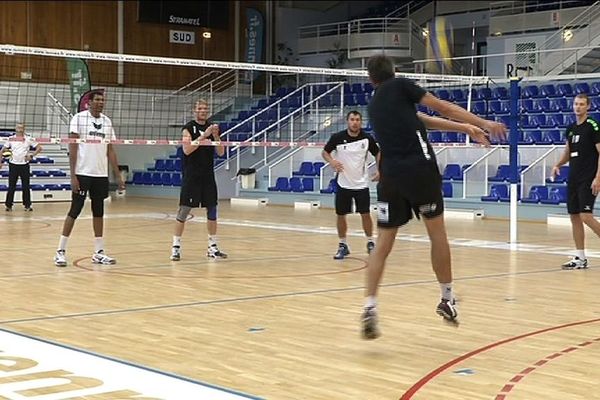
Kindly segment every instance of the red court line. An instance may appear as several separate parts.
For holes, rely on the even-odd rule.
[[[536,368],[545,364],[558,358],[559,357],[585,347],[592,343],[588,341],[578,345],[569,347],[559,352],[554,353],[534,363],[534,367],[529,367],[513,377],[513,378],[508,381],[515,384],[506,384],[499,392],[494,399],[497,400],[505,400],[509,394],[516,385],[519,382],[529,374],[530,374],[538,369]]]
[[[570,327],[595,323],[600,322],[600,318],[569,323],[557,326],[531,332],[492,343],[460,356],[438,367],[423,377],[407,390],[400,398],[400,400],[407,400],[412,399],[415,394],[427,384],[443,372],[456,364],[492,349],[513,342],[530,337]],[[498,398],[497,396],[496,400],[504,399],[504,397]],[[600,337],[599,339],[594,339],[594,341],[600,341]],[[526,369],[522,373],[530,369],[531,368]]]

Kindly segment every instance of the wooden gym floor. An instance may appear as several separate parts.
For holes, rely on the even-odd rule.
[[[429,247],[423,225],[415,220],[401,230],[385,274],[379,307],[382,338],[366,342],[359,337],[359,320],[362,304],[366,253],[358,216],[349,217],[351,257],[341,262],[331,259],[337,247],[334,212],[328,209],[302,211],[280,206],[231,206],[224,201],[219,208],[219,246],[231,256],[226,260],[207,260],[204,210],[197,210],[184,231],[182,261],[174,264],[169,258],[176,200],[125,198],[107,203],[105,227],[106,251],[119,260],[116,266],[95,267],[89,260],[93,249],[89,204],[76,226],[68,247],[69,267],[56,269],[52,262],[68,203],[34,204],[34,213],[24,213],[18,204],[12,213],[0,214],[2,267],[0,283],[2,302],[1,328],[41,338],[268,399],[515,399],[600,399],[600,273],[600,240],[588,232],[591,269],[565,272],[560,269],[572,244],[569,228],[528,222],[519,224],[520,250],[507,249],[507,221],[446,219],[452,245],[455,287],[460,303],[460,326],[446,324],[433,312],[439,299],[439,287],[430,268]]]

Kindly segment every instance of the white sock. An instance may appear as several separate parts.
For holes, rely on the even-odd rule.
[[[347,244],[347,242],[346,237],[342,237],[344,238],[339,238],[339,243]]]
[[[94,238],[94,242],[95,252],[97,253],[104,250],[104,244],[103,237],[96,237]]]
[[[441,295],[442,299],[450,301],[452,301],[454,298],[452,287],[452,283],[440,283]]]
[[[173,246],[177,246],[181,247],[181,236],[173,236]]]
[[[58,250],[66,250],[66,248],[67,242],[69,238],[70,237],[61,235],[60,238],[58,248]]]
[[[377,304],[377,301],[376,296],[367,296],[365,300],[365,304],[364,308],[376,308]]]
[[[215,235],[208,235],[208,245],[210,246],[217,245],[217,236]]]
[[[585,252],[585,250],[581,250],[577,249],[575,252],[575,255],[580,258],[578,259],[584,260],[586,259]]]

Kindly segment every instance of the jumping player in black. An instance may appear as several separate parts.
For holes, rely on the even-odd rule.
[[[453,321],[458,317],[452,287],[451,257],[443,215],[444,207],[441,184],[442,180],[432,148],[427,139],[426,130],[427,123],[417,114],[415,104],[422,104],[436,111],[445,117],[468,124],[459,124],[472,139],[488,145],[486,135],[481,128],[498,137],[506,135],[506,127],[502,124],[482,119],[454,104],[438,99],[408,79],[395,77],[393,62],[388,56],[379,55],[371,58],[368,63],[369,78],[377,89],[368,107],[370,121],[376,133],[381,152],[381,167],[378,188],[378,235],[376,245],[368,260],[366,300],[362,316],[362,336],[367,339],[376,339],[380,334],[377,325],[376,295],[387,257],[392,249],[398,228],[408,222],[413,215],[422,216],[430,239],[432,265],[440,285],[442,298],[435,311],[445,319]]]

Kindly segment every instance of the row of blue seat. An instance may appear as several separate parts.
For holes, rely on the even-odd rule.
[[[67,176],[67,173],[61,170],[34,170],[30,171],[30,176],[41,177],[62,177]],[[10,172],[6,169],[2,169],[4,170],[0,170],[0,176],[4,177],[8,177]]]
[[[302,162],[298,170],[299,171],[293,171],[292,176],[319,176],[321,168],[326,164],[323,162],[312,162],[306,161]]]
[[[531,188],[528,197],[520,199],[520,187],[518,191],[519,195],[519,199],[522,203],[535,204],[539,203],[544,204],[551,204],[556,205],[567,202],[567,186],[559,186],[551,187],[538,185]],[[491,186],[489,194],[481,197],[481,201],[492,202],[500,201],[503,202],[510,202],[509,189],[508,185],[500,184],[495,184]]]
[[[132,180],[129,183],[136,185],[143,185],[166,186],[181,186],[181,180],[182,178],[180,173],[160,172],[148,172],[134,171]]]
[[[41,191],[54,190],[52,191],[61,190],[71,190],[71,185],[68,183],[63,183],[61,184],[30,184],[30,189],[34,191]],[[8,185],[4,184],[0,184],[0,191],[8,191]],[[17,183],[16,190],[22,190],[22,185]]]
[[[462,165],[451,163],[445,166],[442,176],[442,179],[448,181],[463,181],[463,173],[471,164]],[[510,179],[510,166],[504,164],[498,166],[495,176],[488,177],[488,181],[493,182],[508,182]],[[554,178],[547,178],[546,183],[565,183],[568,181],[569,169],[569,165],[560,167],[559,175]],[[527,168],[527,165],[521,165],[518,170],[521,172]]]
[[[267,191],[292,192],[314,192],[314,178],[308,178],[292,177],[288,179],[287,177],[279,177],[276,181],[275,186],[269,187]]]
[[[164,171],[171,172],[176,171],[180,172],[182,169],[182,162],[181,158],[174,159],[168,158],[170,159],[156,159],[154,167],[146,169],[151,172],[166,172]]]

